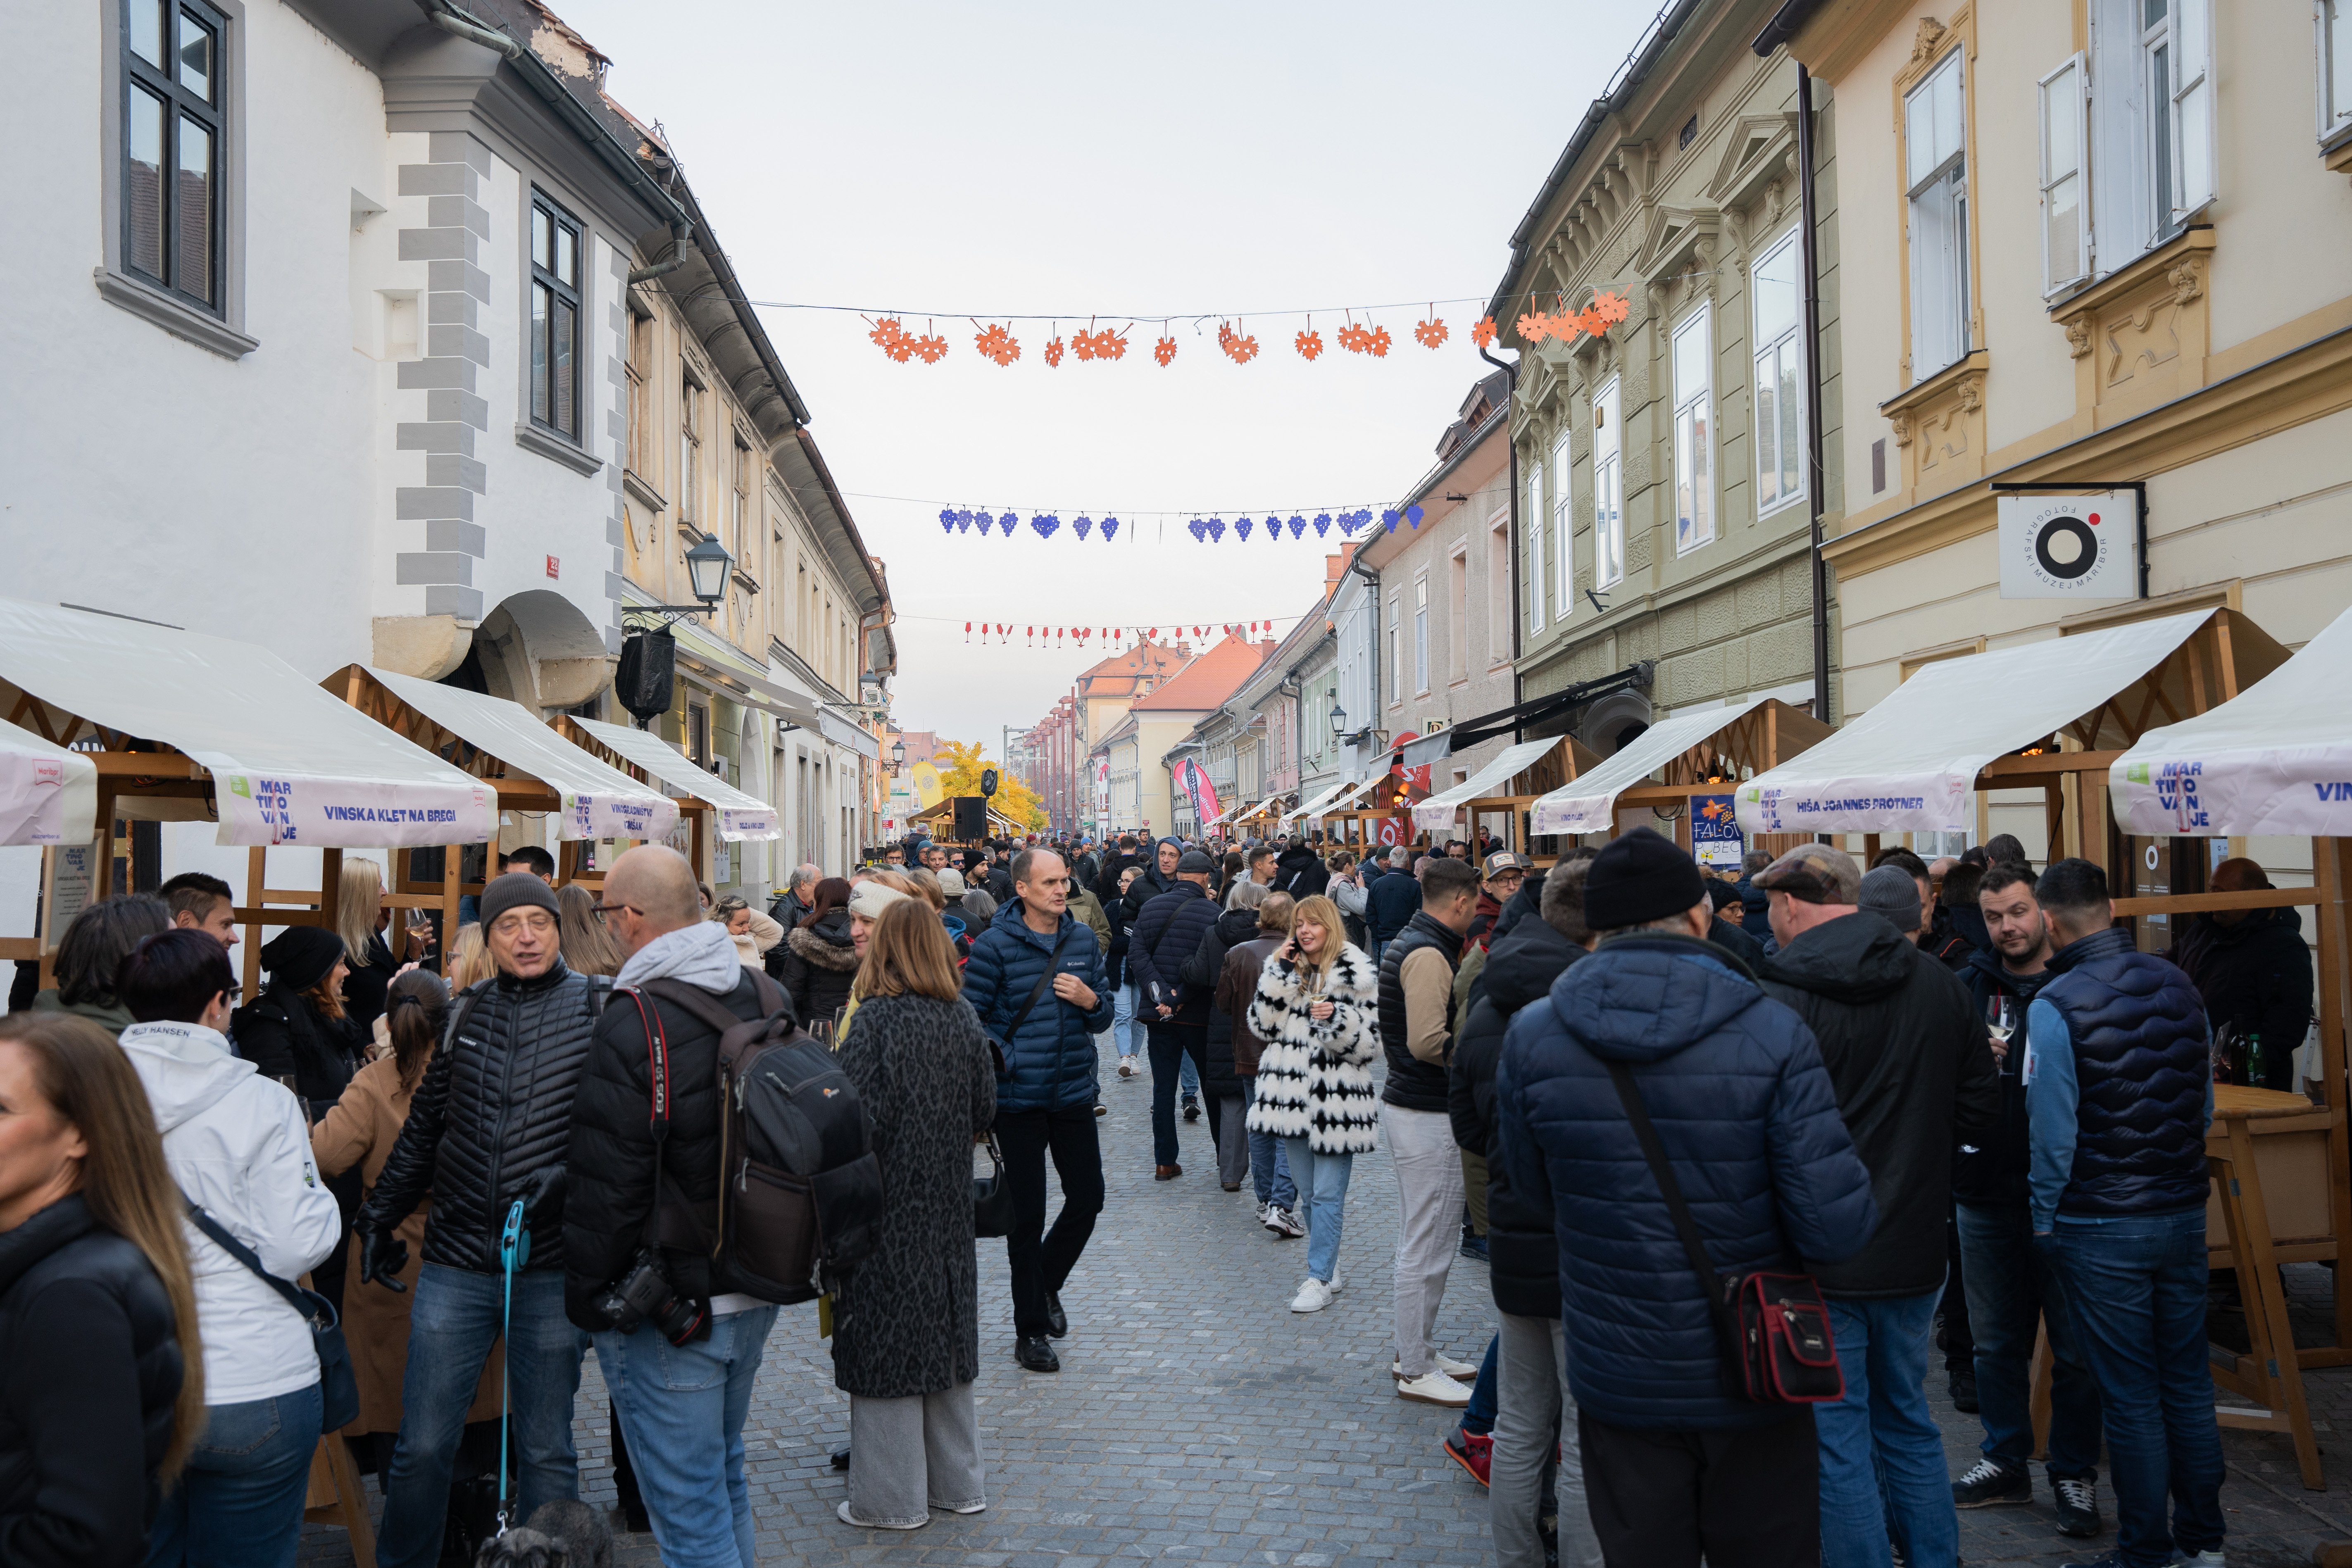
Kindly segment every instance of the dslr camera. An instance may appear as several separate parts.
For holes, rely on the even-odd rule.
[[[630,1334],[650,1320],[671,1344],[682,1346],[700,1335],[708,1321],[708,1303],[678,1295],[668,1280],[653,1248],[639,1250],[629,1270],[594,1303],[618,1331]]]

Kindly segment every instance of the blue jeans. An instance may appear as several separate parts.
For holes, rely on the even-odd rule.
[[[754,1531],[744,1473],[745,1451],[741,1435],[766,1339],[779,1309],[765,1305],[714,1319],[709,1339],[674,1347],[650,1323],[628,1335],[608,1331],[593,1336],[599,1365],[613,1394],[665,1568],[754,1568]]]
[[[1464,1432],[1475,1435],[1491,1435],[1495,1426],[1498,1408],[1498,1353],[1500,1340],[1498,1333],[1491,1338],[1472,1389],[1471,1397],[1460,1425]]]
[[[1201,1084],[1199,1061],[1188,1051],[1180,1060],[1179,1076],[1181,1088],[1184,1096],[1195,1099],[1199,1098]],[[1203,1036],[1203,1049],[1205,1049],[1205,1039]]]
[[[2078,1347],[2099,1387],[2117,1517],[2117,1557],[2136,1568],[2171,1562],[2174,1546],[2184,1554],[2221,1549],[2225,1530],[2218,1495],[2224,1469],[2207,1356],[2205,1209],[2183,1213],[2120,1218],[2095,1224],[2058,1219],[2054,1237],[2036,1243],[2053,1249],[2073,1314]],[[2174,1510],[2168,1529],[2166,1515],[2168,1493]]]
[[[205,1429],[193,1450],[180,1481],[164,1497],[147,1540],[146,1568],[292,1568],[297,1554],[311,1457],[320,1443],[323,1407],[320,1387],[315,1382],[302,1390],[253,1401],[207,1406]]]
[[[1118,1053],[1122,1056],[1139,1055],[1138,1026],[1135,1022],[1137,989],[1131,979],[1122,976],[1111,985],[1116,1011],[1112,1029]]]
[[[1963,1282],[1974,1342],[1974,1367],[1981,1409],[1984,1456],[2010,1470],[2026,1471],[2034,1445],[2030,1406],[2031,1379],[2038,1323],[2047,1323],[2054,1361],[2047,1471],[2050,1479],[2095,1479],[2102,1436],[2099,1390],[2078,1350],[2064,1290],[2056,1272],[2032,1243],[2030,1211],[2021,1204],[2006,1209],[1957,1206]]]
[[[1247,1132],[1250,1169],[1256,1199],[1262,1205],[1270,1203],[1289,1211],[1297,1207],[1297,1190],[1290,1171],[1285,1141],[1276,1134],[1253,1131]],[[1255,1076],[1242,1076],[1244,1118],[1255,1098]]]
[[[1828,1303],[1845,1392],[1841,1402],[1813,1405],[1819,1449],[1822,1568],[1889,1568],[1891,1528],[1912,1564],[1949,1564],[1958,1559],[1958,1525],[1940,1434],[1927,1405],[1924,1388],[1939,1287],[1910,1298],[1870,1300],[1830,1300]]]
[[[503,1277],[426,1263],[415,1288],[400,1430],[388,1473],[385,1501],[377,1545],[382,1568],[431,1568],[438,1561],[456,1451],[490,1348],[501,1332]],[[546,1501],[577,1499],[577,1463],[572,1434],[573,1405],[588,1337],[565,1319],[562,1271],[538,1268],[514,1278],[511,1330],[507,1335],[506,1365],[521,1486],[509,1518],[522,1521]],[[642,1472],[649,1458],[633,1449],[631,1457]]]
[[[1336,1278],[1337,1258],[1343,1230],[1344,1205],[1354,1156],[1348,1154],[1316,1154],[1307,1137],[1284,1139],[1291,1173],[1302,1196],[1297,1211],[1308,1228],[1308,1274],[1328,1285]]]

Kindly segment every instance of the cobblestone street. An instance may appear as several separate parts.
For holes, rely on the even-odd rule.
[[[1347,1568],[1380,1562],[1466,1565],[1489,1561],[1484,1492],[1441,1451],[1449,1414],[1396,1399],[1391,1377],[1389,1266],[1396,1218],[1393,1172],[1385,1152],[1359,1159],[1350,1188],[1339,1300],[1320,1314],[1293,1315],[1285,1309],[1304,1271],[1305,1243],[1277,1242],[1255,1223],[1247,1195],[1218,1189],[1206,1120],[1182,1127],[1184,1177],[1168,1184],[1151,1180],[1148,1079],[1121,1083],[1106,1071],[1108,1210],[1063,1298],[1073,1324],[1058,1376],[1026,1374],[1013,1364],[1003,1246],[982,1243],[981,1423],[990,1461],[988,1510],[905,1533],[856,1531],[834,1517],[845,1489],[827,1455],[847,1439],[847,1400],[835,1390],[813,1307],[786,1310],[771,1341],[746,1437],[762,1568],[830,1564],[950,1564],[963,1568],[1084,1568],[1132,1560]],[[2225,1431],[2231,1568],[2309,1563],[2314,1542],[2352,1535],[2352,1461],[2331,1441],[2335,1426],[2352,1428],[2352,1371],[2307,1376],[2331,1490],[2305,1492],[2284,1437]],[[1964,1512],[1961,1550],[1968,1563],[2049,1564],[2112,1549],[2113,1538],[2072,1543],[2056,1535],[2038,1467],[2034,1505]],[[1484,1264],[1457,1257],[1440,1321],[1443,1347],[1463,1360],[1478,1360],[1494,1321]],[[583,1495],[606,1507],[614,1500],[602,1386],[591,1356],[579,1405]],[[1980,1429],[1947,1402],[1939,1367],[1930,1385],[1955,1476],[1973,1461]],[[2325,1337],[2325,1269],[2292,1268],[2305,1342]],[[309,1526],[302,1561],[325,1566],[352,1561],[340,1530]],[[616,1564],[657,1563],[650,1536],[617,1536]],[[2112,1495],[2102,1469],[2100,1504],[2112,1525]]]

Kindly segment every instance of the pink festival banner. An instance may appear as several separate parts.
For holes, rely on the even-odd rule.
[[[1178,778],[1192,805],[1198,827],[1204,827],[1220,815],[1219,798],[1213,785],[1197,761],[1187,757],[1178,764]]]

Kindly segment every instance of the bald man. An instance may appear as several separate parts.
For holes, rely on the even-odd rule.
[[[2303,1042],[2312,1019],[2315,993],[2311,952],[2303,937],[2300,914],[2293,907],[2203,911],[2190,918],[2166,957],[2188,973],[2199,992],[2216,1037],[2226,1027],[2233,1031],[2249,1081],[2260,1087],[2291,1090],[2293,1053]],[[2251,892],[2273,886],[2258,862],[2243,858],[2224,860],[2213,869],[2208,887],[2211,892]],[[2260,1040],[2258,1073],[2253,1044]]]
[[[565,1308],[572,1322],[592,1333],[665,1559],[696,1563],[754,1562],[753,1525],[742,1476],[740,1431],[776,1306],[732,1289],[723,1264],[698,1249],[640,1248],[655,1212],[656,1148],[649,1114],[654,1102],[652,1018],[667,1058],[670,1118],[659,1157],[664,1179],[697,1215],[711,1212],[720,1180],[721,1107],[717,1060],[720,1031],[704,1014],[711,1005],[745,1022],[789,1010],[790,1003],[764,973],[743,965],[722,922],[703,919],[696,879],[687,860],[665,845],[642,845],[619,857],[606,880],[600,910],[625,957],[614,1002],[600,1018],[572,1112],[570,1155],[572,1180],[566,1215]],[[613,1313],[614,1292],[649,1261],[678,1304],[669,1312]]]

